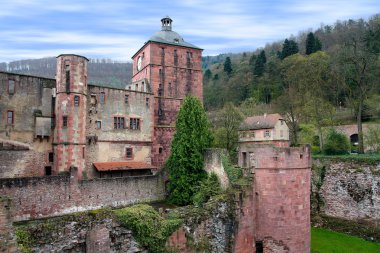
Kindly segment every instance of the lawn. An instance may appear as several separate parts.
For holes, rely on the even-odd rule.
[[[380,253],[380,243],[370,242],[360,238],[350,236],[340,233],[318,228],[312,228],[311,237],[311,253],[373,253]]]

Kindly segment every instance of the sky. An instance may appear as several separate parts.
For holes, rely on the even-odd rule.
[[[252,51],[269,43],[282,40],[292,35],[296,35],[301,31],[306,31],[320,27],[322,23],[332,25],[338,20],[356,19],[361,18],[366,19],[375,14],[380,12],[380,0],[265,0],[220,0],[216,1],[206,0],[151,1],[107,0],[0,0],[0,62],[6,62],[24,59],[34,59],[68,53],[78,54],[91,58],[107,58],[119,61],[130,61],[132,55],[157,31],[161,29],[160,19],[168,14],[173,20],[173,30],[179,33],[186,41],[204,49],[203,55],[216,55],[222,53]]]

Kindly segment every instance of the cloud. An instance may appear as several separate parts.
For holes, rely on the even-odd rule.
[[[63,53],[75,53],[84,54],[88,57],[101,57],[128,60],[154,32],[160,29],[160,21],[161,17],[168,15],[174,20],[173,29],[181,34],[185,40],[205,49],[204,54],[212,54],[253,50],[270,42],[281,40],[300,31],[318,27],[322,23],[330,24],[339,19],[357,18],[361,17],[366,18],[380,7],[380,1],[362,0],[353,0],[349,1],[337,0],[325,0],[313,1],[295,0],[279,1],[271,0],[265,1],[253,0],[220,1],[208,0],[158,1],[88,0],[58,0],[54,1],[46,0],[13,0],[1,5],[0,15],[0,62],[25,58],[35,58]]]

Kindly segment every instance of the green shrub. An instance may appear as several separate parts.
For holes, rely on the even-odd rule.
[[[343,134],[338,132],[334,129],[330,130],[327,136],[326,141],[323,147],[323,150],[324,154],[329,155],[339,155],[346,154],[350,151],[350,146],[348,138]]]
[[[174,231],[180,227],[182,223],[181,219],[174,218],[170,219],[165,219],[152,207],[148,205],[140,204],[113,211],[120,221],[126,228],[133,230],[133,234],[136,239],[142,246],[147,248],[149,252],[155,253],[159,253],[166,252],[165,245],[167,239]]]
[[[225,171],[229,179],[230,184],[234,184],[239,179],[243,176],[243,173],[241,168],[233,166],[230,161],[228,156],[226,155],[222,155],[222,163]]]
[[[218,178],[216,174],[215,173],[211,173],[206,180],[203,181],[200,186],[198,191],[196,193],[193,198],[193,201],[194,205],[199,206],[203,206],[203,204],[207,202],[210,198],[220,193],[221,191],[220,183]]]

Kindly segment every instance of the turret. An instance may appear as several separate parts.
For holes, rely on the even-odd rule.
[[[56,125],[55,123],[54,138],[55,168],[55,174],[62,172],[68,172],[71,167],[77,167],[79,177],[81,177],[85,167],[86,137],[85,139],[86,119],[87,81],[87,67],[88,59],[82,56],[76,55],[66,54],[57,56],[56,92],[55,113]]]

